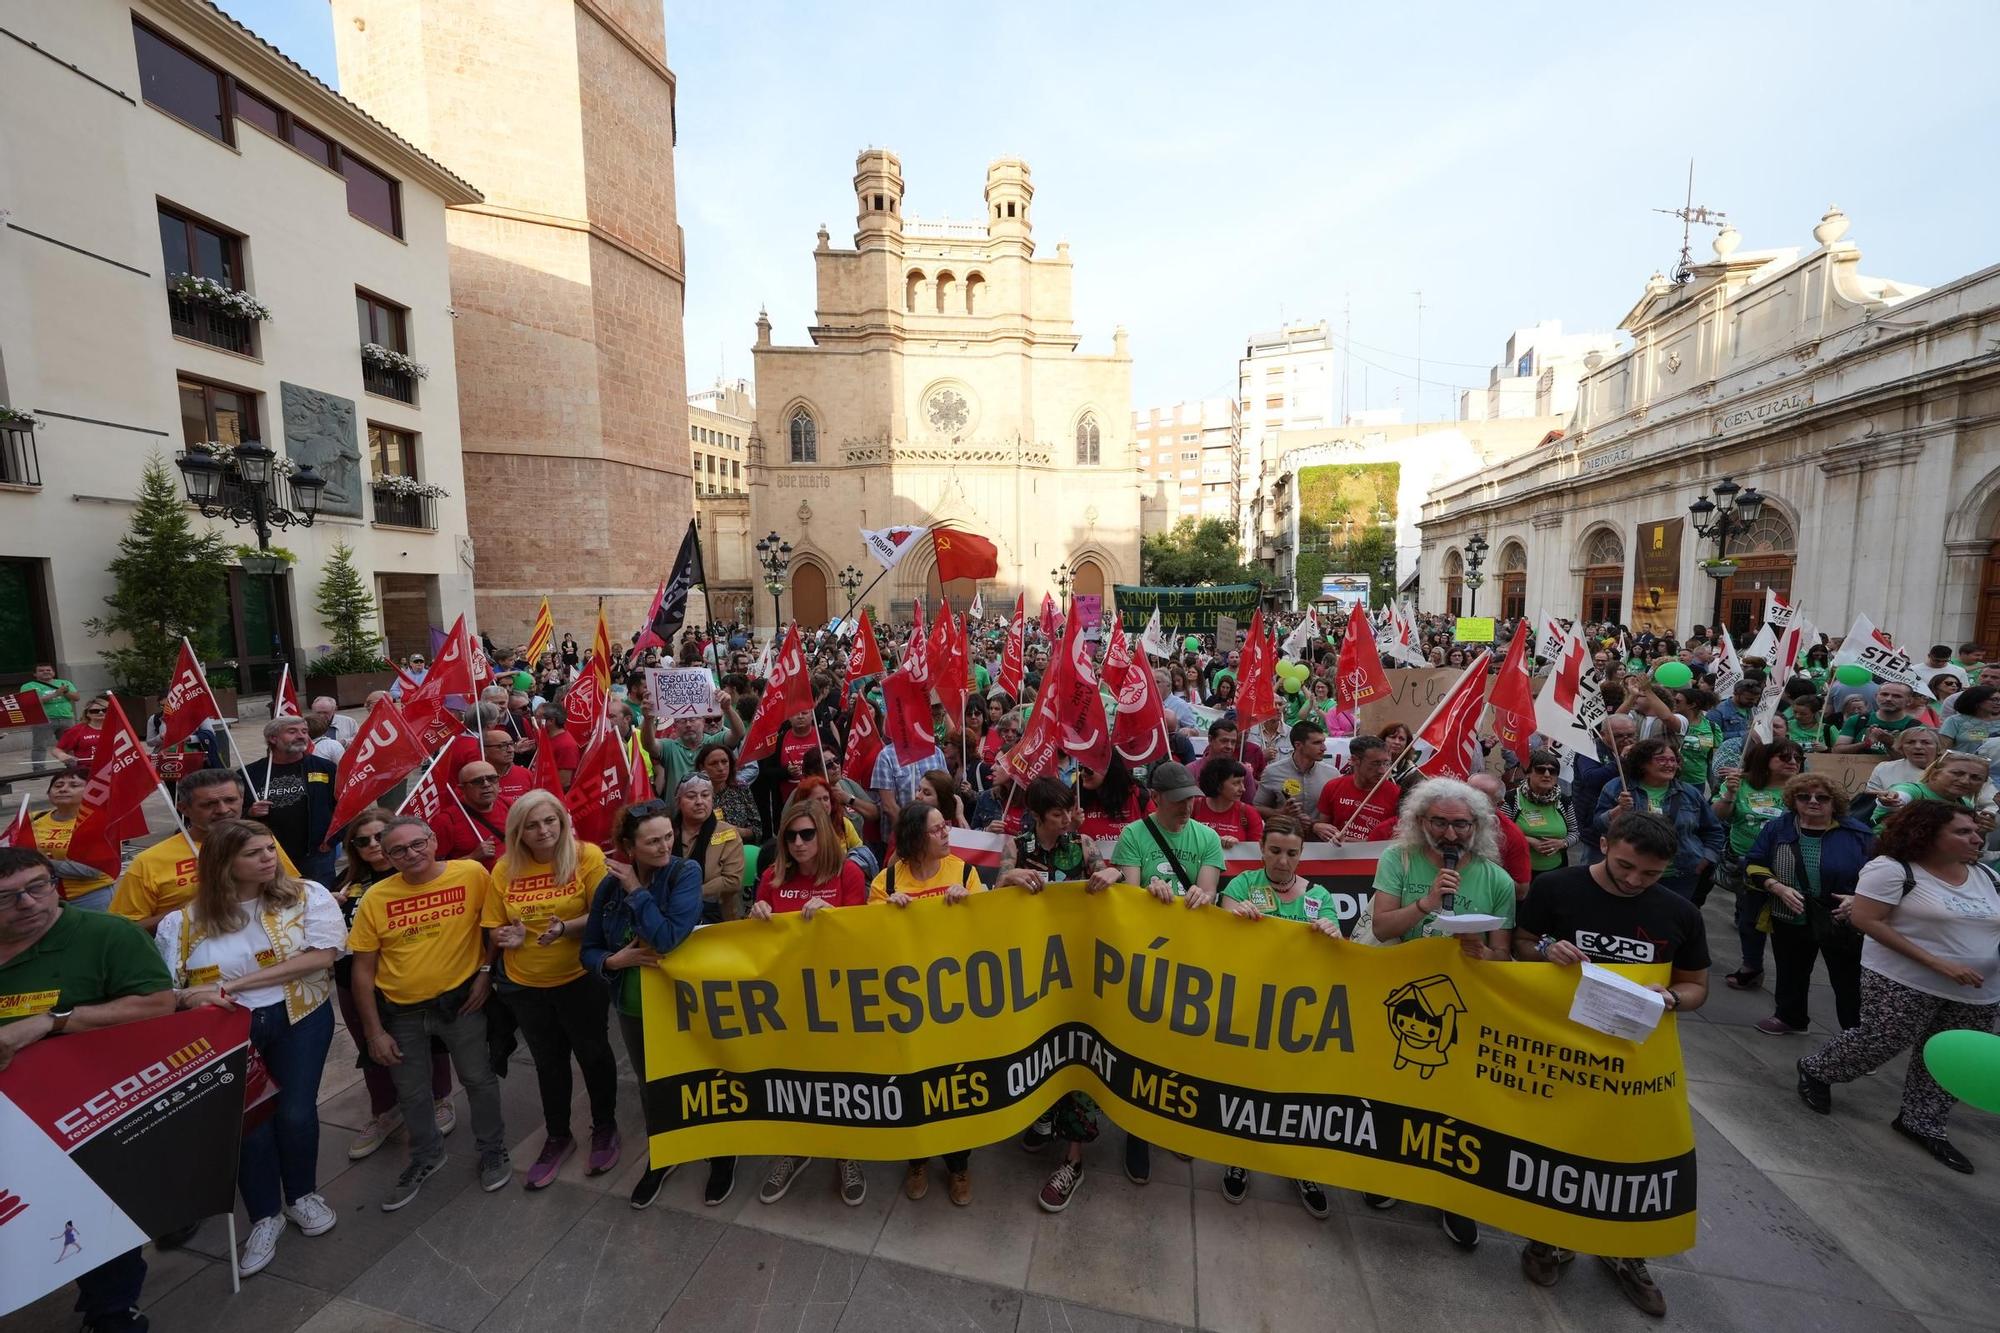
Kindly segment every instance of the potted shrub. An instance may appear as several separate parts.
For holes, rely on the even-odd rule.
[[[306,698],[329,694],[342,708],[361,706],[372,691],[389,689],[396,680],[392,666],[379,652],[383,637],[369,626],[376,616],[375,603],[353,562],[353,548],[343,541],[334,545],[316,591],[315,609],[332,640],[325,650],[305,665],[302,695]]]
[[[110,613],[85,621],[89,634],[121,641],[101,653],[104,667],[129,716],[140,726],[174,672],[183,635],[196,642],[226,595],[228,552],[219,534],[196,531],[175,480],[162,457],[156,453],[147,462],[130,525],[109,565],[115,588],[105,601]]]

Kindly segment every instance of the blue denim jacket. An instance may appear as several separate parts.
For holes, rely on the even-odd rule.
[[[700,920],[702,878],[700,865],[685,858],[675,857],[653,873],[647,884],[627,894],[617,877],[607,874],[595,888],[581,947],[581,964],[615,987],[617,975],[605,969],[605,960],[636,936],[664,956],[686,939]]]
[[[1677,850],[1668,875],[1676,877],[1692,875],[1700,862],[1721,863],[1726,849],[1726,829],[1715,816],[1708,800],[1692,785],[1677,780],[1668,789],[1663,809],[1657,812],[1671,820],[1677,835]],[[1615,777],[1601,790],[1590,829],[1592,839],[1601,839],[1617,813],[1617,799],[1626,788],[1623,780]],[[1650,809],[1644,789],[1634,789],[1634,810],[1644,811]]]

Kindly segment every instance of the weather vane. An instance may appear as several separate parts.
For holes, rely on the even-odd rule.
[[[1689,167],[1686,198],[1683,206],[1677,209],[1652,209],[1658,212],[1679,218],[1683,223],[1683,239],[1678,262],[1673,275],[1674,285],[1685,285],[1692,275],[1691,227],[1696,224],[1718,227],[1726,226],[1726,216],[1724,212],[1693,204],[1692,191],[1694,164],[1691,158]]]

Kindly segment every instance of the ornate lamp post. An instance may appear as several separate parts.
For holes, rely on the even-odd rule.
[[[1466,542],[1466,568],[1465,585],[1468,591],[1468,616],[1476,615],[1476,594],[1486,579],[1481,571],[1489,545],[1482,533],[1475,532]]]
[[[260,553],[269,552],[272,528],[312,527],[327,483],[310,465],[299,465],[289,479],[291,506],[274,503],[273,493],[279,472],[275,451],[257,440],[240,442],[223,458],[207,448],[188,448],[176,456],[188,499],[204,517],[252,526]],[[240,560],[246,573],[265,577],[268,615],[277,655],[284,651],[276,630],[282,618],[277,603],[276,579],[288,568],[285,558],[262,554]]]
[[[793,551],[792,545],[773,531],[755,544],[758,559],[765,573],[765,588],[772,598],[774,610],[774,638],[782,631],[781,598]]]
[[[864,575],[850,563],[836,578],[845,595],[847,618],[852,619],[859,590],[864,581]]]
[[[1730,537],[1738,535],[1754,523],[1765,499],[1754,486],[1743,489],[1727,475],[1711,487],[1714,499],[1705,491],[1689,508],[1698,537],[1716,542],[1716,559],[1703,565],[1704,570],[1714,581],[1713,625],[1722,628],[1724,584],[1736,570],[1736,565],[1727,558]]]
[[[1059,599],[1066,604],[1069,598],[1070,592],[1074,579],[1072,571],[1067,566],[1057,566],[1050,571],[1050,576],[1059,593]]]

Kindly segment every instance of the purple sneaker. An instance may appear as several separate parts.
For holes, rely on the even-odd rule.
[[[621,1157],[621,1138],[615,1125],[593,1127],[586,1176],[593,1176],[609,1172],[615,1168]]]
[[[561,1165],[574,1150],[575,1142],[571,1136],[549,1137],[535,1162],[527,1171],[524,1184],[528,1190],[541,1190],[553,1182]]]

